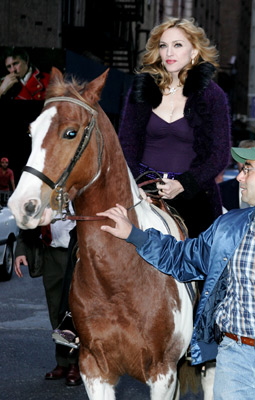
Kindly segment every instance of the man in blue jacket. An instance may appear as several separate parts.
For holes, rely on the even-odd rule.
[[[255,217],[255,148],[232,148],[231,152],[234,159],[244,165],[237,178],[240,184],[243,200],[253,207],[233,210],[221,216],[204,232],[200,234],[198,238],[178,242],[172,235],[164,235],[154,229],[149,229],[144,232],[132,225],[128,219],[126,209],[120,205],[99,214],[110,218],[116,223],[115,227],[102,226],[101,229],[127,241],[135,245],[138,253],[149,263],[162,272],[171,275],[176,279],[183,282],[195,280],[205,280],[204,286],[195,319],[191,346],[192,364],[199,364],[216,358],[216,371],[214,389],[214,400],[255,400]]]

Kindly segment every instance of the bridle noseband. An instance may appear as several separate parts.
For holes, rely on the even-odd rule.
[[[91,120],[84,130],[82,137],[73,157],[70,162],[56,182],[53,182],[51,179],[41,172],[34,168],[29,166],[24,166],[23,171],[30,173],[37,177],[49,186],[52,190],[57,192],[56,198],[58,205],[58,212],[62,214],[63,209],[67,204],[69,200],[68,192],[64,192],[64,187],[66,182],[78,160],[79,160],[85,149],[89,143],[93,131],[96,126],[96,135],[98,151],[98,166],[97,171],[95,175],[89,183],[82,188],[80,192],[83,192],[97,180],[100,175],[101,171],[102,154],[104,145],[103,140],[102,134],[97,125],[96,117],[98,113],[96,110],[83,101],[75,98],[62,96],[64,97],[53,97],[45,101],[44,106],[50,103],[55,102],[70,102],[80,106],[87,110],[92,116]]]

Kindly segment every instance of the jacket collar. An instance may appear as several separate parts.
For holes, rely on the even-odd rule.
[[[215,67],[210,63],[206,62],[207,63],[202,63],[188,71],[187,77],[184,85],[183,92],[183,96],[188,97],[192,94],[196,93],[196,92],[200,93],[208,87],[209,83],[211,80],[215,71]]]
[[[135,76],[131,94],[130,93],[131,102],[136,103],[141,103],[145,102],[155,108],[161,103],[162,99],[162,94],[159,89],[151,75],[147,73],[142,73]],[[184,85],[183,92],[184,96],[188,97],[193,94],[197,93],[200,94],[208,86],[211,79],[215,71],[215,67],[211,63],[206,62],[194,67],[189,71]]]

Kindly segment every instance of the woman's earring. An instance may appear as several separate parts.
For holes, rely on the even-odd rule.
[[[192,65],[194,65],[194,59],[193,57],[191,61]]]

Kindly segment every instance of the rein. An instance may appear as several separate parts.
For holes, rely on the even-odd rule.
[[[59,220],[63,220],[62,221],[66,220],[85,221],[92,221],[103,220],[107,219],[106,217],[102,216],[83,216],[71,215],[70,211],[68,209],[66,214],[62,214],[61,218],[54,218],[51,223],[53,223]],[[135,204],[127,208],[127,212],[139,205],[144,200],[142,199]]]
[[[139,184],[137,183],[142,177],[147,175],[149,171],[146,171],[142,173],[136,178],[136,182],[139,188],[142,188],[143,186],[147,186],[147,185],[159,182],[162,184],[164,184],[164,183],[160,174],[155,170],[153,170],[153,172],[158,178],[147,180],[140,183]],[[157,199],[159,199],[162,197],[154,193],[158,191],[158,189],[151,189],[145,190],[147,189],[143,189],[145,193],[149,195],[149,197]]]
[[[62,215],[64,205],[68,204],[69,198],[68,193],[64,192],[64,187],[66,182],[77,162],[80,158],[90,141],[92,133],[96,126],[96,136],[98,151],[98,166],[97,171],[95,175],[89,183],[82,188],[80,192],[83,192],[97,180],[100,175],[101,171],[102,156],[104,144],[103,137],[101,132],[98,128],[96,121],[97,111],[86,103],[80,100],[71,97],[67,97],[53,97],[45,101],[44,106],[50,103],[55,102],[70,102],[80,106],[87,110],[92,116],[91,120],[85,128],[82,137],[73,157],[68,165],[56,182],[53,182],[51,179],[41,172],[34,168],[29,166],[25,166],[22,171],[30,173],[35,176],[36,176],[49,186],[51,189],[57,193],[56,199],[58,204],[58,212]],[[51,208],[55,209],[54,207]]]

